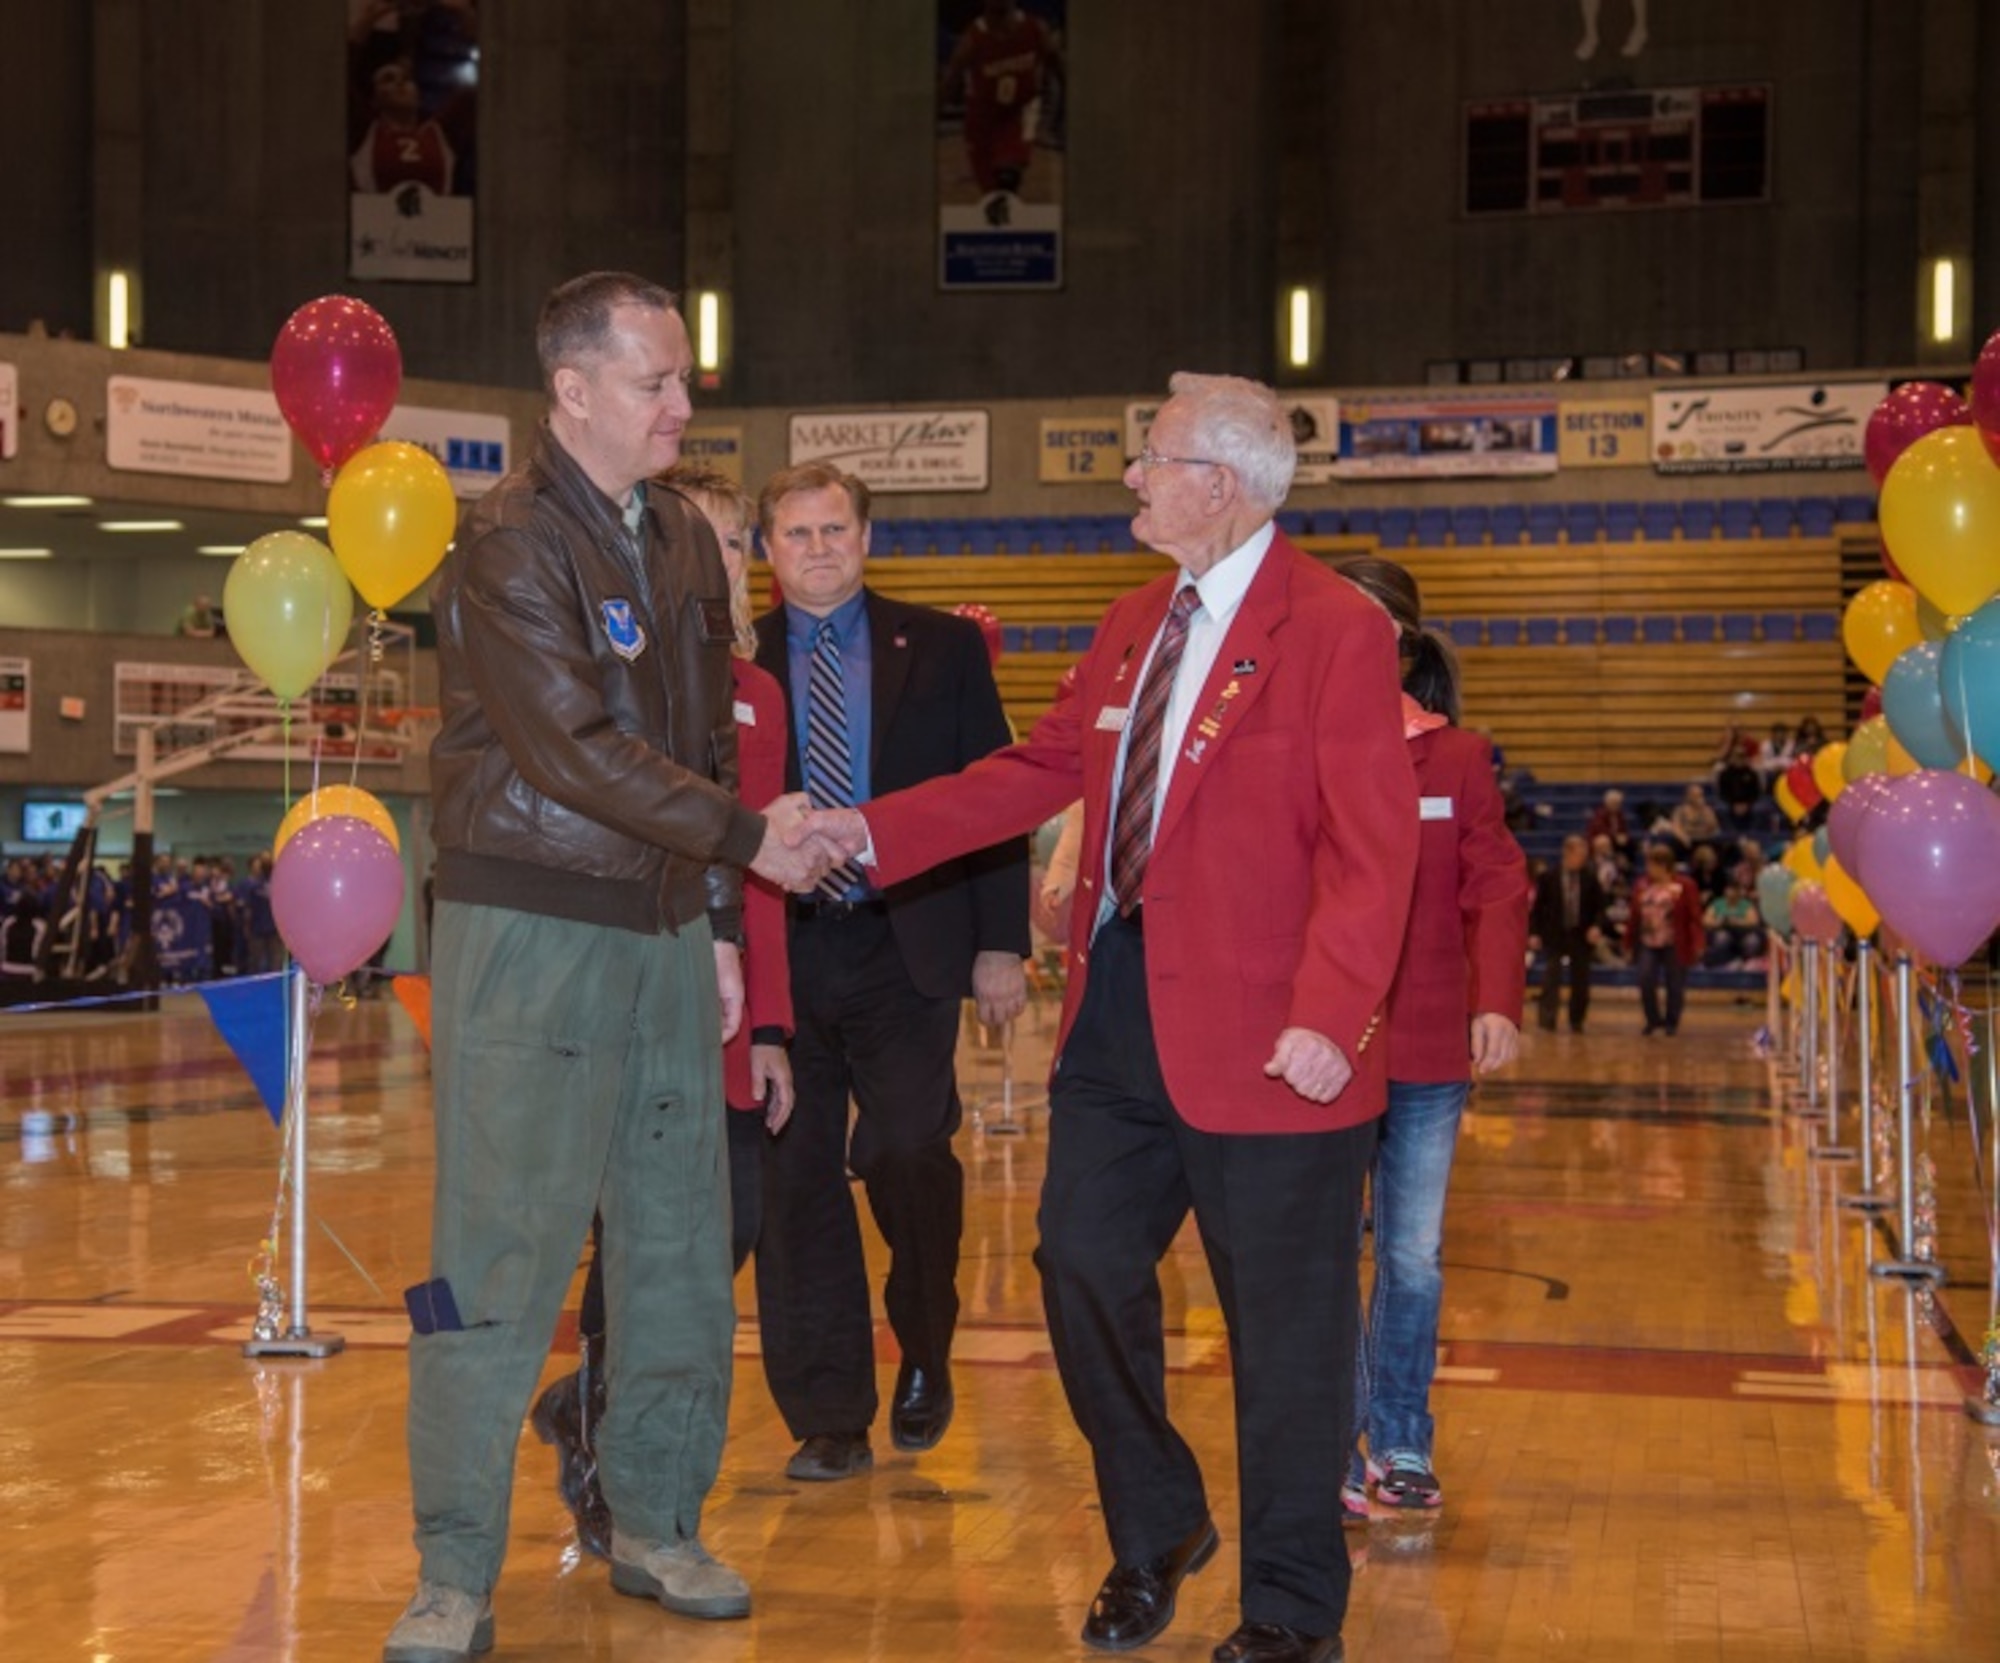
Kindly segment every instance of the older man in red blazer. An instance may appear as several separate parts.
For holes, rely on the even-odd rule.
[[[884,883],[1035,824],[1082,796],[1086,826],[1070,931],[1071,973],[1051,1088],[1051,1134],[1037,1258],[1058,1369],[1093,1456],[1115,1562],[1084,1623],[1083,1640],[1107,1651],[1140,1647],[1168,1626],[1181,1579],[1207,1562],[1219,1544],[1196,1458],[1168,1416],[1159,1262],[1193,1210],[1231,1337],[1241,1481],[1242,1625],[1213,1653],[1219,1663],[1319,1663],[1338,1656],[1350,1574],[1338,1516],[1356,1339],[1359,1203],[1386,1086],[1377,1031],[1404,931],[1416,851],[1417,797],[1402,725],[1393,629],[1379,610],[1274,530],[1295,462],[1289,422],[1270,390],[1235,378],[1179,375],[1126,482],[1139,498],[1133,532],[1180,567],[1112,606],[1070,695],[1022,742],[963,771],[819,823],[851,850],[869,841]]]

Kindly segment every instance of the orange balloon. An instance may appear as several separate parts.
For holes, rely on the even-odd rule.
[[[1879,685],[1898,656],[1924,640],[1917,608],[1917,593],[1910,585],[1883,579],[1865,587],[1850,600],[1843,618],[1842,637],[1850,657],[1870,681]]]
[[[315,820],[334,815],[344,815],[361,819],[383,834],[394,848],[400,850],[400,838],[393,818],[383,803],[364,789],[342,784],[323,786],[295,802],[282,820],[272,846],[274,856],[301,829]]]

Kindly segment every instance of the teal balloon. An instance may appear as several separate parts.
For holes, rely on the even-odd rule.
[[[1948,770],[1965,759],[1964,742],[1947,717],[1940,679],[1944,645],[1937,641],[1925,641],[1905,650],[1892,662],[1881,683],[1882,711],[1896,740],[1925,768]]]
[[[1812,845],[1815,862],[1823,868],[1831,852],[1830,833],[1823,823],[1814,831]]]
[[[1767,926],[1779,934],[1790,934],[1792,930],[1791,901],[1792,890],[1798,881],[1794,873],[1776,863],[1770,863],[1759,872],[1756,885],[1760,912]]]
[[[1991,766],[2000,767],[2000,600],[1993,600],[1963,619],[1943,643],[1939,676],[1941,697],[1946,719],[1979,758]],[[1963,757],[1962,749],[1952,758],[1954,763]]]
[[[298,531],[278,531],[256,539],[233,561],[223,593],[224,616],[231,643],[245,663],[280,700],[293,700],[306,693],[343,649],[352,620],[354,591],[329,547]]]

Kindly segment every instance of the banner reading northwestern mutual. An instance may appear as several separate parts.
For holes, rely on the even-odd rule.
[[[1740,472],[1864,467],[1864,436],[1871,413],[1889,389],[1885,380],[1841,384],[1683,388],[1653,394],[1651,429],[1655,467],[1659,473]]]
[[[291,479],[294,449],[291,435],[272,393],[241,387],[112,375],[107,381],[105,461],[112,469],[225,480],[283,483]]]
[[[794,466],[813,461],[826,461],[861,479],[874,492],[984,491],[989,485],[989,417],[985,410],[874,412],[794,415],[789,423],[789,461]]]
[[[990,290],[1054,289],[1062,287],[1067,106],[1063,36],[1067,0],[936,0],[939,76],[934,142],[939,234],[939,284],[943,289]]]
[[[350,192],[350,277],[469,284],[474,276],[475,134],[479,63],[477,11],[473,0],[348,0],[348,168]]]

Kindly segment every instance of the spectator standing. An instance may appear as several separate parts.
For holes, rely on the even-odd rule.
[[[1655,844],[1647,850],[1646,869],[1634,889],[1627,935],[1638,973],[1647,1038],[1660,1031],[1670,1037],[1677,1034],[1683,1010],[1687,970],[1700,961],[1705,949],[1701,904],[1694,882],[1676,871],[1671,849]]]
[[[1555,1031],[1565,976],[1569,986],[1569,1025],[1571,1033],[1582,1033],[1587,1019],[1591,989],[1591,965],[1603,933],[1605,898],[1589,858],[1589,846],[1583,836],[1572,834],[1564,839],[1560,864],[1543,872],[1537,883],[1529,921],[1529,946],[1541,950],[1544,959],[1538,1018],[1543,1031]]]

